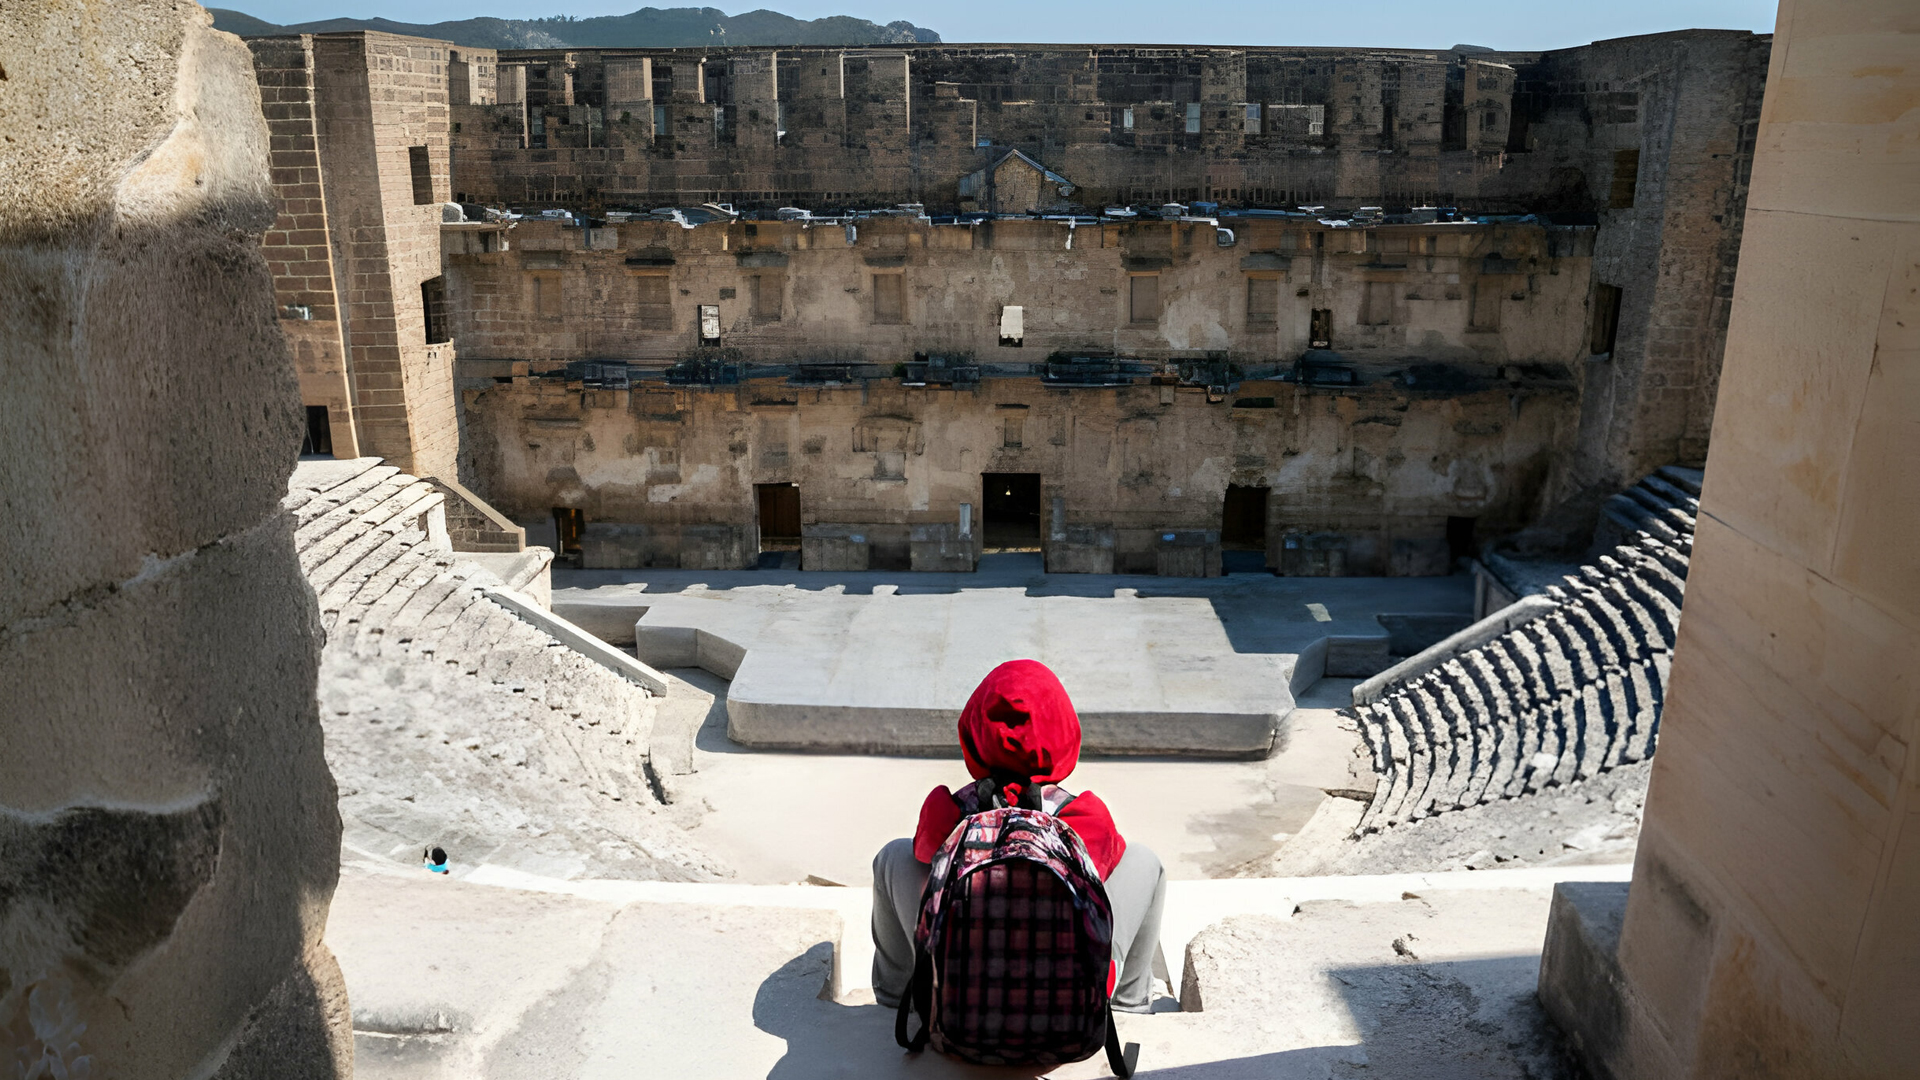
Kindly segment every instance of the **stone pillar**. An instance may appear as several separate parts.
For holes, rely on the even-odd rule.
[[[1905,0],[1787,0],[1780,9],[1753,165],[1740,262],[1689,579],[1633,880],[1624,897],[1591,886],[1560,889],[1542,963],[1541,998],[1601,1078],[1913,1076],[1916,1020],[1920,1007],[1920,759],[1920,565],[1912,551],[1920,520],[1912,419],[1920,405],[1920,117],[1906,104],[1920,99],[1920,10]]]
[[[290,516],[280,508],[301,436],[299,397],[259,239],[275,218],[266,126],[248,49],[193,4],[116,4],[109,19],[83,0],[43,0],[0,19],[9,115],[39,135],[0,142],[0,362],[7,383],[0,454],[0,802],[0,1059],[34,1066],[57,1054],[67,1067],[86,1057],[92,1077],[338,1078],[351,1074],[352,1039],[341,975],[321,939],[338,870],[340,823],[314,698],[320,639],[317,605],[296,561]]]

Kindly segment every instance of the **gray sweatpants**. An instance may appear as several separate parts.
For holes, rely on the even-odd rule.
[[[1113,957],[1120,970],[1111,1004],[1116,1011],[1145,1012],[1150,1004],[1153,961],[1157,949],[1165,892],[1165,873],[1158,857],[1142,844],[1129,842],[1122,858],[1105,883],[1114,918]],[[875,949],[871,981],[879,1004],[896,1008],[912,976],[914,960],[913,933],[930,867],[914,858],[912,840],[904,838],[889,842],[877,853],[873,865],[872,933]]]

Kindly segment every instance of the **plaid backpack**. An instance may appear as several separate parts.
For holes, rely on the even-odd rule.
[[[896,1019],[896,1040],[911,1053],[927,1047],[976,1064],[1051,1066],[1085,1059],[1104,1047],[1116,1077],[1131,1076],[1137,1043],[1121,1048],[1110,1007],[1113,973],[1111,907],[1101,878],[1078,835],[1055,815],[1074,797],[1056,786],[1022,781],[1021,806],[1008,806],[1000,793],[1005,777],[989,777],[955,794],[965,816],[934,857],[915,930],[916,966]],[[908,1037],[909,1013],[920,1014],[920,1031]]]

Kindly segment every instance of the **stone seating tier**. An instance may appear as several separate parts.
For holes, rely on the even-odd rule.
[[[1656,744],[1659,715],[1677,629],[1698,503],[1699,473],[1667,466],[1607,501],[1599,537],[1619,542],[1548,591],[1557,608],[1388,688],[1378,699],[1352,710],[1378,775],[1375,793],[1356,830],[1360,835],[1453,810],[1565,785],[1651,757]]]

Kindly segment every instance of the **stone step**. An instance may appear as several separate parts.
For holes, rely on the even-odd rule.
[[[1624,497],[1633,501],[1652,515],[1660,515],[1670,509],[1674,509],[1674,504],[1646,486],[1637,484],[1623,491]]]
[[[310,547],[344,532],[350,536],[357,532],[356,524],[362,516],[399,492],[418,482],[415,478],[401,473],[396,469],[389,472],[384,467],[370,472],[355,481],[356,490],[351,497],[338,502],[296,528],[296,550],[304,553]],[[360,488],[360,480],[371,480],[364,488]]]
[[[1395,809],[1395,819],[1402,822],[1415,819],[1430,801],[1428,792],[1439,783],[1443,749],[1435,745],[1431,719],[1425,712],[1413,692],[1409,690],[1395,698],[1405,729],[1409,732],[1412,749],[1407,793]]]
[[[375,531],[340,552],[330,564],[336,570],[323,579],[309,574],[323,613],[348,613],[357,619],[361,609],[348,610],[350,601],[366,581],[390,566],[426,537],[421,534],[391,533]]]
[[[1472,744],[1464,725],[1464,711],[1441,679],[1429,676],[1416,688],[1415,699],[1427,713],[1433,730],[1441,735],[1444,741],[1434,746],[1435,782],[1429,786],[1421,811],[1424,816],[1458,807],[1458,794],[1464,789],[1471,767]]]
[[[454,666],[463,672],[470,673],[477,670],[482,651],[498,628],[500,619],[512,618],[499,606],[481,596],[473,603],[462,608],[442,636],[434,652],[436,659]]]
[[[1617,617],[1623,633],[1628,636],[1631,647],[1625,653],[1633,662],[1641,662],[1654,651],[1670,647],[1662,617],[1651,611],[1628,587],[1628,580],[1633,574],[1629,570],[1610,581],[1604,595],[1607,606]]]
[[[1462,666],[1481,688],[1482,696],[1488,707],[1487,724],[1490,759],[1481,770],[1470,798],[1476,804],[1499,798],[1504,784],[1503,775],[1510,775],[1519,751],[1519,721],[1506,687],[1507,676],[1488,649],[1473,650],[1462,659]]]
[[[1664,654],[1656,654],[1649,663],[1637,666],[1635,673],[1635,691],[1640,705],[1635,728],[1622,755],[1623,761],[1631,763],[1645,760],[1652,755],[1656,739],[1659,719],[1663,705],[1666,682],[1666,658]]]
[[[460,584],[423,616],[414,632],[410,652],[439,657],[441,648],[452,628],[470,607],[485,600],[483,594],[463,576],[457,579]]]
[[[1671,546],[1649,541],[1631,550],[1631,554],[1639,557],[1629,559],[1627,553],[1622,553],[1623,560],[1639,566],[1644,560],[1656,563],[1671,577],[1684,583],[1689,567],[1689,558],[1684,554]]]
[[[1554,640],[1569,663],[1566,687],[1571,690],[1597,677],[1601,670],[1580,627],[1573,622],[1570,614],[1577,602],[1564,605],[1550,615],[1534,621]]]
[[[387,633],[382,640],[382,655],[397,655],[404,651],[412,651],[417,636],[431,611],[462,585],[463,579],[450,572],[450,564],[439,558],[432,558],[428,561],[439,571],[434,577],[415,591],[389,620]]]
[[[1533,695],[1526,686],[1527,677],[1514,648],[1515,642],[1497,638],[1482,651],[1485,660],[1497,673],[1508,702],[1510,741],[1502,743],[1503,754],[1484,798],[1489,800],[1514,797],[1518,783],[1524,778],[1524,764],[1538,748],[1537,711],[1533,705]]]
[[[1644,533],[1667,543],[1676,543],[1680,538],[1682,530],[1675,528],[1673,524],[1646,510],[1638,504],[1621,496],[1615,496],[1604,505],[1603,512],[1609,522],[1622,530],[1630,540],[1636,533]]]
[[[1462,682],[1457,661],[1451,660],[1432,672],[1433,683],[1432,690],[1450,725],[1454,766],[1450,771],[1447,786],[1436,806],[1437,810],[1459,809],[1465,805],[1466,792],[1471,788],[1478,764],[1480,751],[1476,703]]]
[[[356,529],[343,529],[317,543],[302,555],[303,570],[317,593],[322,593],[355,567],[360,559],[383,543],[386,536],[405,531],[417,532],[424,539],[425,531],[413,526],[414,519],[444,502],[444,497],[428,485],[415,484],[406,486],[367,511],[356,523]]]
[[[1697,500],[1701,493],[1701,487],[1704,474],[1702,470],[1678,466],[1668,465],[1654,471],[1658,476],[1684,490]]]
[[[393,618],[409,599],[438,576],[440,570],[431,550],[423,551],[426,543],[415,542],[410,549],[367,580],[343,607],[359,611],[359,632],[352,642],[346,643],[356,656],[369,660],[380,655]]]
[[[1631,599],[1638,603],[1652,621],[1656,636],[1650,644],[1656,644],[1661,651],[1670,651],[1676,639],[1681,607],[1668,592],[1681,583],[1663,575],[1663,571],[1650,567],[1642,567],[1641,572],[1622,576],[1619,583]]]
[[[1606,672],[1617,669],[1623,661],[1618,643],[1597,609],[1601,602],[1594,594],[1588,594],[1577,604],[1571,605],[1567,613],[1568,626],[1578,635],[1579,642],[1585,646],[1593,667],[1586,682],[1591,682],[1603,677]]]
[[[376,465],[324,492],[318,493],[294,511],[296,522],[296,549],[300,546],[301,534],[318,535],[326,530],[313,528],[314,521],[346,506],[383,483],[400,474],[400,470],[392,466]],[[344,520],[351,517],[350,512],[337,520]]]
[[[1647,490],[1670,506],[1674,506],[1697,515],[1698,497],[1654,473],[1642,479],[1639,486]]]

